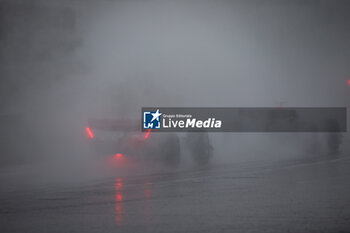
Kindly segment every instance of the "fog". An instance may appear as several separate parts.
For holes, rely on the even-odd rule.
[[[13,1],[1,0],[1,82],[0,112],[3,118],[1,139],[4,145],[1,162],[2,167],[15,166],[30,167],[38,173],[38,177],[48,174],[48,180],[57,176],[66,182],[77,176],[87,177],[105,170],[97,168],[86,145],[85,127],[89,117],[123,117],[138,118],[142,106],[185,107],[346,107],[350,91],[347,82],[350,72],[348,63],[350,59],[349,4],[345,1],[244,1],[86,1]],[[231,163],[245,161],[279,160],[310,157],[326,153],[324,135],[308,133],[301,134],[283,133],[278,134],[264,133],[214,133],[210,135],[214,149],[213,164]],[[342,146],[342,152],[346,154],[346,146]],[[187,168],[192,166],[185,163],[183,167]],[[37,165],[43,172],[38,172]]]

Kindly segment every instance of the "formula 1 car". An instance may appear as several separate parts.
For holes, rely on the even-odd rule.
[[[112,119],[90,118],[86,128],[86,132],[91,150],[100,156],[113,156],[118,159],[136,160],[148,163],[160,163],[170,166],[176,166],[180,164],[181,145],[190,152],[195,163],[199,165],[207,165],[212,156],[213,150],[207,132],[193,133],[188,133],[181,141],[179,135],[172,133],[166,133],[162,132],[152,133],[151,129],[146,132],[141,132],[141,127],[136,123],[141,121],[126,119]]]

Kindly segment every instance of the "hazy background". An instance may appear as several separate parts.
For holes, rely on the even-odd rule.
[[[86,154],[84,129],[88,117],[106,117],[133,116],[138,117],[142,106],[235,107],[339,107],[348,106],[350,70],[350,4],[346,1],[319,0],[291,1],[284,0],[234,1],[163,1],[61,0],[0,0],[0,66],[1,166],[38,161],[70,161],[64,165],[81,163]],[[309,134],[211,134],[216,153],[214,162],[246,160],[283,159],[324,154],[322,135]],[[344,154],[347,140],[345,136]]]

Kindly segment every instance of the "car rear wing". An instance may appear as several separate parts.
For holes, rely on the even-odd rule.
[[[140,131],[141,129],[140,121],[136,119],[123,119],[103,118],[89,118],[88,121],[88,126],[92,128],[92,129],[96,129],[108,131]]]

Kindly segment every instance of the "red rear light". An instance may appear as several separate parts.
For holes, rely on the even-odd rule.
[[[112,160],[116,161],[120,161],[119,162],[124,160],[124,155],[120,153],[117,153],[112,156]]]
[[[148,138],[151,131],[151,129],[150,129],[146,132],[145,137],[146,140]]]
[[[94,138],[94,135],[91,129],[89,128],[91,127],[86,127],[86,131],[89,138],[92,139]]]

